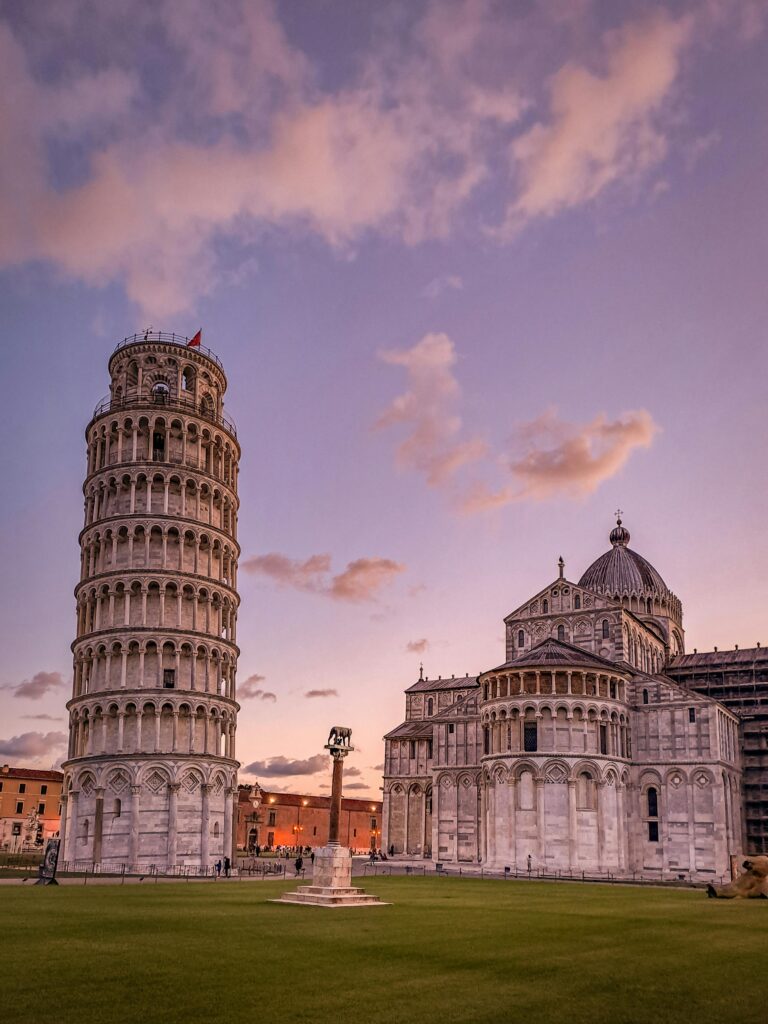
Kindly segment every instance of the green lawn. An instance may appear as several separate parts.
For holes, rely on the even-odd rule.
[[[282,882],[217,882],[112,886],[0,887],[0,922],[3,1024],[48,1020],[56,1024],[293,1024],[363,1022],[367,1024],[499,1022],[613,1024],[628,1022],[719,1024],[763,1024],[768,1018],[768,901],[714,901],[699,891],[628,888],[578,884],[433,878],[376,878],[365,885],[394,905],[381,908],[336,910],[274,905],[265,901],[287,888]]]

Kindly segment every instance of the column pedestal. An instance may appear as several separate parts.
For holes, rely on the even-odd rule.
[[[316,850],[312,885],[299,887],[296,891],[286,893],[279,899],[271,902],[287,903],[333,908],[338,907],[363,906],[386,906],[376,896],[351,886],[352,857],[348,848],[330,845]]]

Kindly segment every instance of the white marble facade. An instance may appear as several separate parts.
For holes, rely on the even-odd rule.
[[[741,775],[737,717],[713,700],[686,690],[663,673],[667,658],[684,649],[682,607],[653,567],[628,547],[629,535],[619,522],[611,534],[612,550],[595,562],[576,584],[566,579],[561,561],[559,578],[506,617],[507,661],[475,678],[420,679],[406,691],[406,720],[385,738],[384,843],[398,854],[520,870],[624,876],[667,877],[679,874],[701,880],[728,874],[730,856],[742,850]]]
[[[232,855],[236,785],[235,735],[238,706],[235,698],[237,594],[237,482],[239,451],[234,426],[222,415],[226,378],[215,355],[172,335],[150,334],[127,339],[110,357],[111,394],[99,404],[86,430],[88,462],[85,484],[85,525],[81,535],[81,579],[76,589],[77,615],[68,758],[65,762],[61,833],[65,861],[141,870],[208,869],[219,858]]]

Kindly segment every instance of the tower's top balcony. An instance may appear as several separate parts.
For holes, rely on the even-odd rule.
[[[190,347],[190,337],[168,332],[157,332],[148,330],[124,338],[115,348],[110,358],[110,362],[119,351],[130,345],[149,344],[166,344],[178,346],[187,349],[187,354],[200,354],[213,362],[223,373],[224,369],[220,360],[212,350],[202,345]]]

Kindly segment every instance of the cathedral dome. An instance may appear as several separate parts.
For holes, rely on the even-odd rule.
[[[653,599],[666,604],[672,596],[669,589],[659,573],[646,559],[628,547],[630,534],[619,518],[609,537],[612,546],[611,550],[599,557],[585,572],[579,581],[579,585],[595,592],[610,596],[637,595]]]

